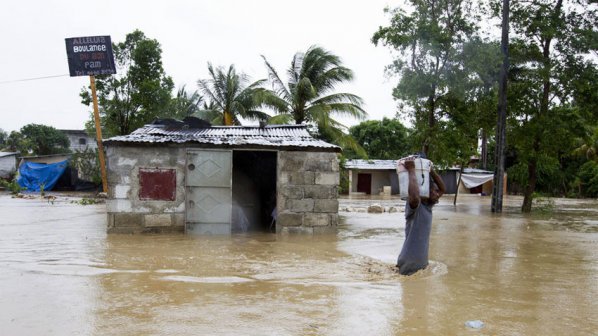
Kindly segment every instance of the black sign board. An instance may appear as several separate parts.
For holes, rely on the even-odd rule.
[[[91,76],[115,74],[116,73],[110,36],[93,36],[91,37],[85,37],[67,38],[65,39],[70,76]]]

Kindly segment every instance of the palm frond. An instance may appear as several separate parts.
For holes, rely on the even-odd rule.
[[[274,91],[278,95],[284,99],[288,101],[291,99],[291,95],[284,83],[281,79],[276,71],[267,60],[264,55],[261,55],[264,61],[268,71],[269,76],[269,80],[271,81]]]
[[[291,124],[294,122],[294,118],[292,114],[288,113],[283,113],[285,114],[280,114],[271,117],[267,120],[268,124]]]
[[[363,99],[356,95],[348,93],[335,93],[325,96],[321,96],[316,100],[312,101],[312,104],[320,104],[341,103],[349,103],[360,106],[364,104]]]

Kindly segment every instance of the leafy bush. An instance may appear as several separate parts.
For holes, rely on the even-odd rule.
[[[340,175],[339,190],[339,194],[348,194],[350,186],[349,185],[348,171],[345,167],[346,161],[347,161],[345,156],[341,155],[340,154],[339,159],[339,163],[340,169],[339,173]]]
[[[552,213],[555,209],[555,202],[554,200],[544,196],[539,193],[535,192],[531,195],[534,203],[534,207],[533,208],[534,212],[547,213]]]
[[[83,180],[90,181],[96,184],[100,184],[102,182],[99,163],[98,159],[99,155],[98,149],[93,149],[87,148],[83,150],[76,150],[74,154],[73,153],[71,159],[71,163],[78,171],[80,176]]]
[[[567,177],[559,161],[553,158],[544,155],[538,157],[538,160],[536,170],[537,175],[536,186],[536,191],[540,193],[545,193],[552,196],[561,196],[565,194],[566,190],[563,189]],[[509,190],[518,193],[524,191],[529,182],[528,169],[528,162],[520,161],[507,169],[509,188]]]
[[[598,163],[594,161],[588,161],[581,166],[579,170],[578,176],[578,180],[581,196],[590,197],[594,198],[598,197]]]
[[[9,190],[11,193],[12,195],[17,194],[21,191],[24,190],[17,182],[16,180],[9,181],[2,179],[0,179],[0,186],[5,188]]]

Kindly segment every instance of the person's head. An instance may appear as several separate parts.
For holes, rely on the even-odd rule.
[[[431,206],[434,205],[439,202],[439,198],[442,196],[439,189],[436,184],[432,181],[430,181],[429,193],[429,197],[427,199],[423,200],[426,204]]]

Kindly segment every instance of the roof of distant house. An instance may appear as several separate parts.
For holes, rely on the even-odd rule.
[[[4,157],[13,155],[17,155],[20,153],[16,152],[0,152],[0,157]]]
[[[396,160],[369,160],[356,159],[352,160],[346,160],[345,167],[349,169],[374,170],[392,170],[396,169]]]
[[[348,169],[373,170],[396,170],[397,160],[372,160],[355,159],[351,160],[347,160],[344,166]],[[464,168],[463,173],[466,174],[493,174],[493,172],[491,171],[474,168]],[[446,170],[456,171],[460,171],[460,167],[452,167],[447,169],[438,169],[439,171]]]
[[[87,132],[84,130],[74,130],[64,129],[60,129],[58,130],[66,134],[69,134],[83,136],[88,136]]]

